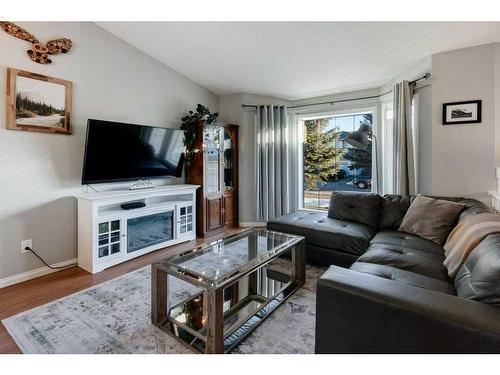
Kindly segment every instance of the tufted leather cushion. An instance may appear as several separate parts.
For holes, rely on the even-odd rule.
[[[379,224],[379,228],[384,229],[395,229],[399,228],[400,224],[408,209],[415,196],[389,195],[384,195],[382,201],[380,217]]]
[[[411,249],[423,251],[440,255],[444,255],[444,251],[442,246],[432,241],[424,239],[418,236],[411,234],[394,230],[381,230],[375,235],[371,241],[371,244],[380,244],[391,245],[403,249]]]
[[[305,236],[306,238],[306,244],[309,244],[328,249],[342,250],[343,252],[358,255],[363,253],[368,247],[370,241],[375,234],[376,230],[366,225],[340,220],[328,218],[326,213],[299,210],[292,213],[270,221],[266,224],[268,229],[278,231]]]
[[[307,242],[307,237],[314,232],[314,226],[327,217],[326,212],[321,212],[301,210],[297,210],[289,214],[268,221],[267,228],[271,230],[305,236]]]
[[[458,296],[481,302],[500,306],[500,234],[493,234],[486,237],[470,254],[458,272],[455,279],[455,285]]]
[[[417,195],[394,195],[388,194],[383,196],[380,215],[379,228],[384,229],[395,229],[399,228],[400,224],[410,205]],[[428,196],[432,198],[449,201],[463,204],[467,207],[459,214],[458,222],[464,221],[468,216],[491,211],[486,205],[479,201],[473,199],[458,197],[450,197]]]
[[[448,294],[455,295],[455,289],[452,283],[445,281],[436,279],[426,276],[389,266],[383,265],[359,262],[356,262],[349,268],[354,271],[371,274],[376,276],[406,284],[415,286],[426,289],[440,292]]]
[[[369,246],[370,239],[375,235],[376,230],[369,226],[337,219],[325,218],[314,227],[314,233],[306,241],[314,245],[334,249],[341,249],[345,252],[358,255],[363,254]]]
[[[382,198],[380,195],[372,193],[361,193],[339,192],[334,192],[331,196],[328,213],[328,217],[335,219],[351,221],[351,222],[368,225],[374,228],[378,228]]]
[[[431,252],[391,245],[381,244],[374,244],[372,243],[366,252],[358,258],[358,262],[362,262],[390,266],[396,268],[413,272],[422,275],[448,282],[449,280],[446,269],[443,265],[444,255],[436,254]]]
[[[481,202],[471,199],[462,199],[457,202],[466,205],[466,208],[463,210],[459,216],[458,221],[460,223],[468,217],[474,215],[481,213],[487,213],[492,212],[491,209]]]

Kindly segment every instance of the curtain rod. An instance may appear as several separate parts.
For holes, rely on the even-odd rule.
[[[332,105],[338,103],[361,100],[378,98],[388,94],[393,91],[391,90],[382,94],[371,96],[347,99],[329,101],[325,102],[305,104],[301,105],[290,106],[286,108],[296,108],[312,106],[328,104]],[[426,80],[431,77],[431,73],[427,73],[421,77],[409,82],[410,85],[414,85],[418,82],[422,80]],[[241,107],[244,108],[257,108],[257,105],[242,104]]]

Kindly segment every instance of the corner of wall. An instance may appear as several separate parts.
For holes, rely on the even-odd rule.
[[[241,125],[243,121],[243,111],[241,105],[244,104],[243,100],[243,93],[235,93],[233,94],[219,96],[219,111],[220,117],[224,122],[236,124]]]

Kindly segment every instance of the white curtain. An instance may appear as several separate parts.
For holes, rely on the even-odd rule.
[[[255,163],[256,167],[255,194],[257,221],[265,221],[286,214],[297,209],[299,200],[298,195],[299,191],[298,170],[298,152],[299,148],[298,129],[290,119],[285,106],[258,105],[256,116],[256,159]]]
[[[415,122],[417,118],[413,116],[412,108],[413,88],[408,81],[404,81],[397,83],[394,87],[393,121],[394,151],[393,193],[397,194],[415,194],[418,192],[417,183],[417,142],[416,137],[418,136],[415,130],[417,127]]]

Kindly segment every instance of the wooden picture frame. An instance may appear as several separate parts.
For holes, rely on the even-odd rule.
[[[71,134],[72,130],[71,124],[72,102],[72,82],[35,73],[15,69],[7,67],[6,119],[6,128],[13,130],[44,132],[58,134]]]
[[[442,117],[443,125],[452,125],[467,124],[482,123],[482,100],[468,100],[470,101],[465,101],[446,103],[443,104],[442,113]]]

